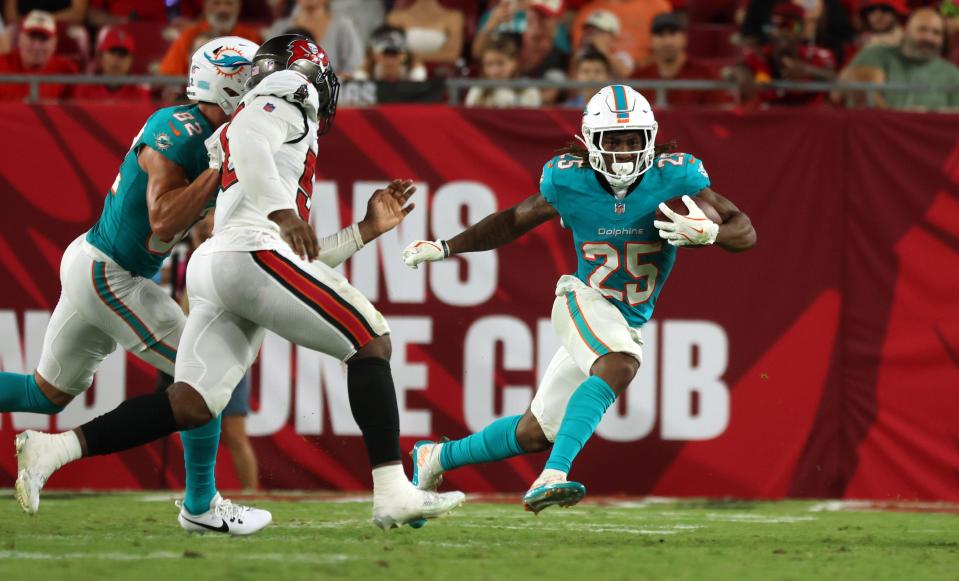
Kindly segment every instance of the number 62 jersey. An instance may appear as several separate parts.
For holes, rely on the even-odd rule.
[[[673,153],[658,155],[652,166],[630,187],[622,198],[616,197],[606,182],[583,160],[567,154],[555,157],[545,164],[540,182],[540,194],[559,212],[564,226],[572,231],[578,262],[576,277],[601,293],[619,309],[630,326],[640,327],[651,318],[657,298],[674,264],[677,250],[662,239],[653,225],[658,205],[662,202],[684,195],[694,196],[711,184],[701,161],[689,154]]]

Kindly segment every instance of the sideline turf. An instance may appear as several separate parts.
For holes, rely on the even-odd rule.
[[[20,512],[9,490],[0,495],[0,579],[161,579],[165,581],[204,579],[288,579],[317,578],[450,580],[489,579],[720,579],[956,579],[959,575],[959,517],[952,514],[889,512],[810,512],[813,502],[748,503],[742,502],[623,503],[609,506],[584,504],[567,510],[551,508],[536,517],[523,511],[519,505],[470,502],[452,516],[415,531],[408,528],[383,533],[369,524],[370,510],[368,502],[265,501],[253,503],[274,512],[274,525],[248,539],[189,535],[178,528],[173,503],[142,494],[82,495],[45,494],[39,515],[30,518]]]

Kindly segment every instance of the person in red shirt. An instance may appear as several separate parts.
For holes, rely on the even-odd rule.
[[[633,76],[638,79],[660,79],[717,80],[717,74],[707,66],[689,57],[686,50],[687,38],[685,19],[682,15],[674,13],[663,13],[655,17],[651,26],[650,46],[653,62],[636,70]],[[705,106],[721,104],[730,100],[720,91],[671,90],[667,92],[667,102],[669,106]],[[656,103],[656,91],[646,90],[642,94],[652,103]]]
[[[101,30],[97,47],[94,74],[114,76],[124,76],[128,74],[132,66],[135,46],[133,37],[122,27],[115,26],[105,28]],[[150,101],[150,89],[143,85],[125,85],[91,84],[76,86],[73,97],[80,100],[115,101]]]
[[[783,1],[775,7],[770,22],[769,41],[756,49],[747,49],[742,63],[731,69],[730,74],[739,84],[741,100],[744,105],[753,106],[764,104],[787,105],[806,105],[823,103],[826,93],[790,91],[772,89],[764,86],[774,80],[809,81],[832,81],[835,77],[835,59],[829,50],[806,42],[803,33],[805,12],[803,8],[789,1]]]
[[[32,75],[75,74],[79,72],[78,66],[72,61],[55,54],[57,42],[55,18],[48,12],[34,10],[27,14],[22,23],[18,37],[16,50],[0,56],[0,73]],[[29,96],[29,84],[0,84],[0,100],[22,100]],[[55,84],[42,84],[39,93],[41,99],[57,99],[67,97],[69,86]]]

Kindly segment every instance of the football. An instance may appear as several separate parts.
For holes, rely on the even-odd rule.
[[[714,207],[708,202],[698,197],[691,197],[697,205],[709,219],[715,223],[720,224],[724,222]],[[688,214],[688,210],[681,197],[677,197],[664,202],[668,207],[675,212],[684,216]],[[656,215],[656,220],[665,220],[667,219],[663,212],[657,208]]]

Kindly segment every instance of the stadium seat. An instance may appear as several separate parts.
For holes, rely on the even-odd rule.
[[[133,66],[130,74],[146,74],[153,73],[165,54],[169,46],[177,38],[177,31],[164,22],[156,22],[139,21],[126,24],[126,28],[136,40],[136,47]]]
[[[710,23],[733,24],[735,11],[739,3],[738,0],[688,0],[686,10],[690,23]]]
[[[718,24],[691,24],[688,31],[688,51],[691,56],[715,59],[719,59],[739,56],[739,46],[733,43],[733,37],[737,31],[735,26]]]

